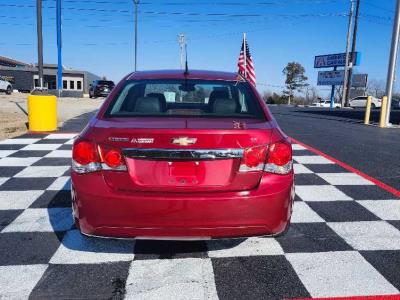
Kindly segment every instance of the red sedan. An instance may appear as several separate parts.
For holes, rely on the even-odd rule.
[[[292,166],[292,149],[287,137],[282,133],[263,100],[253,86],[234,73],[199,71],[151,71],[132,73],[124,78],[113,90],[96,115],[75,141],[73,147],[72,174],[72,195],[74,216],[77,226],[83,234],[94,236],[170,239],[199,239],[280,234],[288,228],[294,196],[294,176]]]

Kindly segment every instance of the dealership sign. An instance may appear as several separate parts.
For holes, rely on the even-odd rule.
[[[3,80],[13,84],[15,83],[15,78],[14,76],[2,75],[0,73],[0,80]]]
[[[322,71],[318,72],[318,80],[317,85],[331,85],[329,86],[336,85],[343,85],[344,79],[344,71],[342,70],[338,70],[340,71]]]
[[[338,54],[333,54],[316,56],[314,62],[314,68],[320,68],[339,67],[343,67],[345,66],[346,58],[346,53],[340,53]],[[360,56],[359,52],[354,52],[353,55],[350,53],[349,61],[354,65],[358,65],[359,63]]]
[[[367,86],[368,74],[354,74],[352,77],[351,86],[354,87],[365,88]]]

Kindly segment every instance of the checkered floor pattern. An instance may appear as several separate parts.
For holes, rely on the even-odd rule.
[[[294,145],[297,193],[291,227],[286,236],[278,238],[255,238],[228,240],[185,242],[108,240],[83,237],[72,225],[69,180],[69,169],[73,134],[52,134],[48,135],[26,135],[18,138],[0,141],[0,299],[23,299],[29,297],[33,299],[61,298],[98,299],[276,299],[296,297],[321,297],[399,294],[400,287],[400,200],[359,176],[349,172],[321,156],[316,155],[299,145]]]

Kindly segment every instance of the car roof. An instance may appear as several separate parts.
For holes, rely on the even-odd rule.
[[[228,72],[215,71],[199,70],[189,70],[189,72],[185,74],[184,70],[154,70],[150,71],[142,71],[134,72],[127,76],[127,80],[155,79],[193,79],[214,80],[237,81],[237,80],[244,81],[242,77],[238,73]]]

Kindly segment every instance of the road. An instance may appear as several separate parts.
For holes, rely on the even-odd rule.
[[[294,145],[294,167],[296,175],[296,196],[291,226],[287,234],[281,237],[260,237],[223,240],[190,241],[109,240],[82,236],[73,225],[71,214],[70,177],[71,147],[75,134],[69,131],[82,129],[92,112],[64,123],[67,133],[45,134],[28,134],[0,142],[0,299],[35,299],[63,298],[74,299],[270,299],[383,295],[400,295],[400,221],[399,198],[357,174],[299,144]],[[319,115],[293,108],[277,107],[273,110],[282,127],[293,137],[320,149],[325,146],[332,156],[352,162],[345,152],[371,147],[357,146],[358,133],[373,146],[378,139],[383,145],[377,149],[379,153],[389,146],[393,155],[398,139],[391,144],[398,131],[385,131],[351,122],[342,125],[335,117],[312,117]],[[396,162],[392,156],[391,163],[388,173],[392,172]],[[339,147],[335,144],[353,141],[352,145]],[[372,152],[366,151],[361,154],[364,158]],[[375,139],[368,136],[367,131],[375,134]],[[330,127],[341,128],[341,133]]]
[[[304,108],[281,106],[271,106],[270,108],[281,128],[290,136],[324,152],[337,159],[342,161],[387,184],[400,190],[400,128],[392,129],[382,129],[375,126],[365,126],[361,124],[364,117],[363,110],[334,109],[336,110],[312,108]],[[398,124],[400,123],[400,111],[394,111],[393,115],[392,122]],[[372,120],[378,121],[379,110],[374,110]]]

